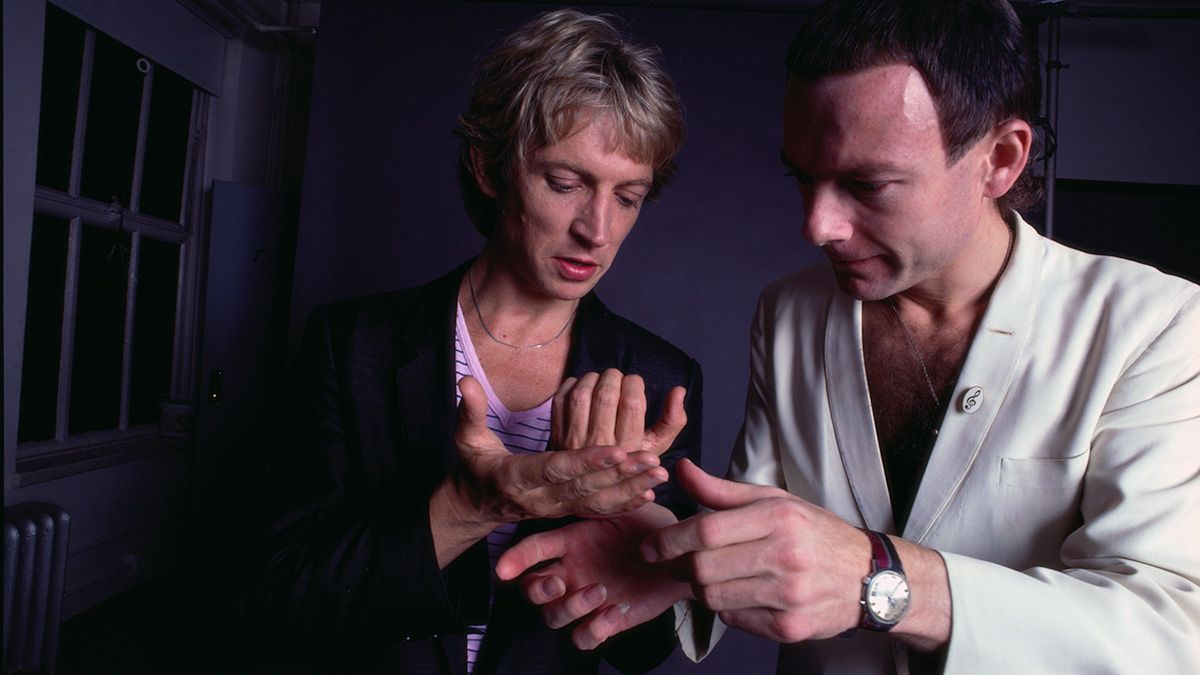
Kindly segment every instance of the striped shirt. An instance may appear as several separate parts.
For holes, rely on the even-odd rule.
[[[460,305],[457,309],[457,321],[455,339],[456,382],[467,374],[473,377],[483,386],[488,401],[487,426],[504,444],[509,451],[516,454],[541,452],[545,450],[550,439],[551,415],[551,398],[531,410],[515,412],[509,411],[494,392],[478,359]],[[505,523],[486,536],[489,555],[493,569],[501,554],[512,545],[517,523]],[[468,627],[467,644],[467,673],[472,672],[486,629],[486,623]],[[456,391],[456,404],[461,400],[461,394]]]

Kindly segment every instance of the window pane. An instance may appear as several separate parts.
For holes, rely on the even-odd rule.
[[[160,66],[156,66],[153,80],[140,204],[140,211],[174,221],[179,221],[190,119],[193,87],[184,79]]]
[[[84,24],[53,5],[47,4],[46,11],[41,100],[38,141],[36,183],[66,192],[68,186],[84,41]]]
[[[69,434],[75,434],[92,430],[117,428],[121,382],[125,300],[130,244],[130,237],[127,233],[86,225],[83,228],[78,286],[69,423]]]
[[[103,34],[97,33],[96,37],[81,181],[81,195],[109,204],[115,195],[124,206],[129,206],[143,75],[137,68],[138,54]]]
[[[50,440],[55,436],[58,380],[69,225],[67,220],[35,213],[32,235],[22,371],[21,398],[18,428],[18,442]]]
[[[179,252],[179,246],[142,236],[140,251],[134,332],[130,411],[130,424],[154,422],[159,419],[158,401],[169,397],[171,378]]]

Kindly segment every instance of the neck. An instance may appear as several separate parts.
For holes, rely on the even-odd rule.
[[[517,345],[539,344],[554,339],[571,320],[579,302],[548,297],[534,293],[501,259],[485,250],[469,269],[460,287],[459,303],[466,310],[464,314],[473,318],[467,323],[480,323],[485,332],[505,342]]]
[[[1014,243],[1012,229],[995,209],[989,209],[966,248],[937,276],[898,293],[892,298],[897,308],[906,313],[916,311],[927,315],[932,322],[941,323],[949,318],[978,317],[985,310],[993,288],[1008,263]]]

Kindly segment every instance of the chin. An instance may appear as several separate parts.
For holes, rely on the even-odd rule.
[[[848,295],[860,301],[874,301],[886,299],[899,292],[890,280],[868,279],[845,275],[837,275],[837,282],[841,290]]]

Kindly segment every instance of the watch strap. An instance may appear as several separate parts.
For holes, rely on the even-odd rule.
[[[859,628],[875,631],[889,631],[894,624],[886,624],[875,620],[867,609],[865,599],[868,588],[867,583],[872,576],[884,570],[889,570],[904,574],[903,568],[894,545],[888,537],[880,532],[864,530],[871,544],[872,560],[872,573],[864,582],[863,590],[864,596],[863,609],[859,624]]]
[[[903,573],[903,568],[894,545],[886,535],[875,531],[865,531],[871,543],[872,557],[872,571],[892,570]]]

